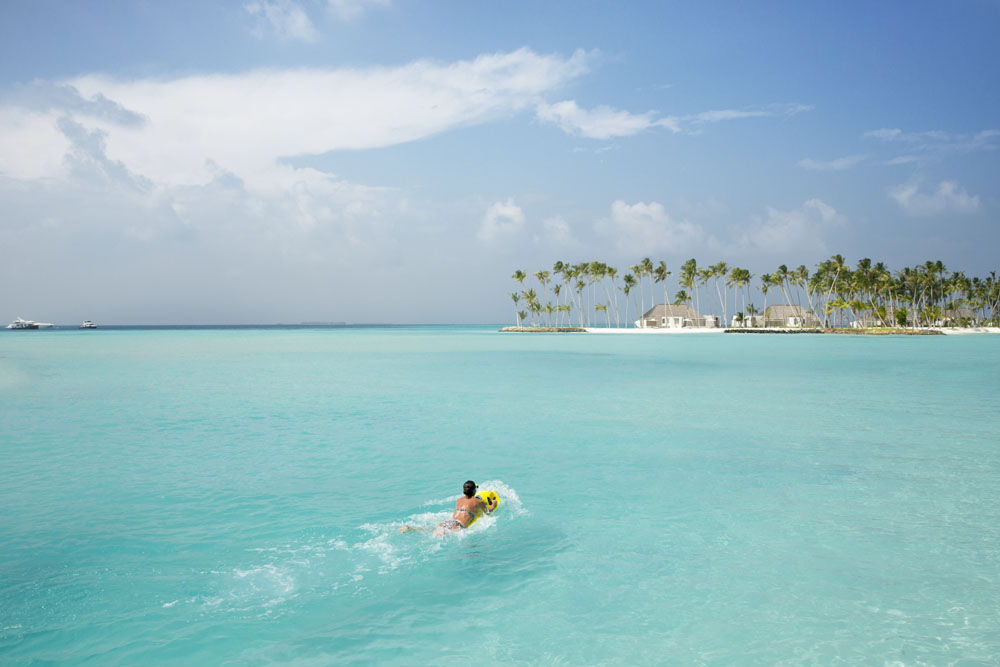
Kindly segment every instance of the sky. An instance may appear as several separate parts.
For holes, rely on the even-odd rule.
[[[1000,4],[997,0],[846,2],[678,2],[329,0],[159,1],[6,0],[0,4],[0,318],[70,323],[91,319],[101,324],[404,323],[507,323],[513,319],[511,273],[595,260],[619,267],[619,277],[646,256],[675,272],[687,258],[769,272],[781,264],[814,266],[838,252],[851,265],[864,256],[897,269],[934,259],[972,276],[998,269],[1000,186]]]

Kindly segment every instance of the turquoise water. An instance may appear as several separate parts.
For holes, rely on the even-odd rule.
[[[491,327],[135,330],[1,332],[0,340],[0,664],[95,664],[582,664],[995,664],[1000,661],[1000,336],[937,337],[503,335]],[[461,535],[399,534],[402,522],[431,526],[446,515],[468,477],[500,491],[506,503]]]

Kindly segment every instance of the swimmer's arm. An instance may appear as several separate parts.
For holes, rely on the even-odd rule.
[[[403,524],[399,529],[400,533],[404,533],[412,531],[420,531],[431,530],[427,527],[416,526],[412,526],[407,524]]]

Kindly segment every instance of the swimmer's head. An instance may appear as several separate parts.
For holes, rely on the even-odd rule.
[[[474,481],[470,480],[464,483],[463,487],[463,491],[464,495],[468,498],[472,498],[475,494],[478,487]]]

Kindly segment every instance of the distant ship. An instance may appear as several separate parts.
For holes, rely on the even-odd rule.
[[[19,317],[6,327],[8,329],[22,330],[33,329],[52,328],[54,325],[50,323],[42,323],[29,320],[25,320]]]
[[[97,325],[90,320],[86,320],[78,327],[81,329],[96,329]]]

